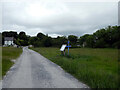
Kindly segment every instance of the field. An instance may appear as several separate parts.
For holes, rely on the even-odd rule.
[[[3,47],[2,50],[2,76],[4,76],[11,66],[14,64],[11,60],[14,59],[18,58],[22,52],[22,49],[21,48],[7,47]]]
[[[30,48],[38,52],[55,63],[59,65],[66,71],[70,73],[79,80],[83,82],[92,88],[117,88],[118,86],[118,54],[118,50],[116,49],[100,49],[82,48],[71,48],[70,51],[70,55],[68,56],[62,56],[60,50],[59,52],[59,48]],[[66,53],[67,55],[67,51],[66,49]]]

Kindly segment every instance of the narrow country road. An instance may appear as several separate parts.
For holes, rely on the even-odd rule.
[[[3,79],[2,84],[2,88],[87,88],[89,87],[80,82],[72,76],[60,68],[61,67],[57,65],[47,59],[41,55],[34,51],[29,49],[26,47],[23,48],[23,53],[21,55],[15,63],[13,67],[11,68],[7,74]]]

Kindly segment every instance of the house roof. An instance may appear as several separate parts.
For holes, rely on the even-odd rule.
[[[5,37],[4,40],[7,41],[13,41],[15,39],[12,37]]]

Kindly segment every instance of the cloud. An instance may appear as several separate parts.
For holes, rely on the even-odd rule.
[[[119,0],[118,7],[118,25],[120,25],[120,2]]]
[[[109,25],[117,25],[118,23],[118,11],[117,2],[51,2],[41,1],[37,1],[35,2],[3,2],[2,5],[3,13],[2,11],[3,23],[3,30],[1,31],[8,30],[15,30],[19,32],[22,30],[23,31],[27,32],[27,34],[32,35],[36,35],[36,33],[41,32],[55,36],[60,35],[66,35],[73,34],[79,36],[84,34],[85,33],[91,33],[98,29],[105,27],[106,27]]]

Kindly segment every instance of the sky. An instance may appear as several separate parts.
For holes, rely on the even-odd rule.
[[[29,0],[23,0],[20,2],[7,0],[2,2],[2,32],[5,31],[16,31],[18,32],[25,31],[27,35],[33,36],[37,35],[37,33],[41,32],[45,34],[47,34],[52,37],[73,35],[80,36],[86,34],[91,34],[97,30],[103,28],[104,28],[110,25],[115,26],[113,25],[118,25],[118,1],[116,0],[112,1],[108,1],[108,0],[105,2],[105,0],[103,2],[102,0],[98,2],[92,1],[86,1],[86,2],[75,0],[63,0],[60,1],[56,0],[33,0],[27,1]]]

